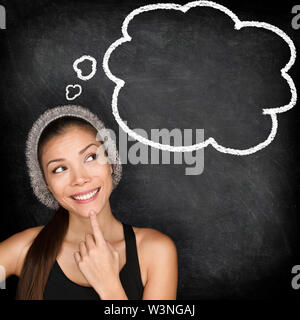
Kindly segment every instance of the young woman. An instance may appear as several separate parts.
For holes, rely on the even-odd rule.
[[[56,208],[54,216],[46,225],[27,229],[14,235],[0,243],[0,264],[5,268],[6,276],[15,275],[19,277],[16,299],[123,299],[176,299],[178,275],[178,263],[176,246],[170,237],[154,229],[134,227],[117,220],[111,210],[109,197],[121,178],[122,167],[114,143],[104,125],[94,114],[82,107],[69,105],[49,109],[35,123],[30,132],[27,142],[26,156],[32,188],[38,199],[50,208]],[[97,135],[101,129],[103,141],[107,141],[108,151]]]

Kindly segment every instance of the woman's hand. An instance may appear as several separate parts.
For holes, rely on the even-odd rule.
[[[90,213],[90,220],[93,231],[93,235],[89,234],[86,234],[86,241],[80,242],[79,247],[80,251],[74,253],[75,260],[79,268],[91,286],[99,293],[104,292],[120,281],[119,276],[119,253],[115,251],[112,245],[104,239],[103,235],[97,220],[95,214],[92,210]]]

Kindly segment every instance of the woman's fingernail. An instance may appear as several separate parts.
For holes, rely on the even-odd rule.
[[[91,210],[90,213],[90,215],[94,215],[95,213],[95,211]]]

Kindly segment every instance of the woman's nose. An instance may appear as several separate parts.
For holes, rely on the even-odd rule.
[[[85,183],[90,181],[90,178],[87,172],[82,168],[78,168],[73,172],[72,177],[72,182],[71,180],[72,185],[81,185]]]

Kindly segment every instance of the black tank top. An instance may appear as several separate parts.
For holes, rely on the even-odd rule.
[[[54,265],[50,272],[43,296],[44,300],[102,300],[99,296],[93,288],[93,287],[82,286],[75,283],[65,276],[56,259]],[[129,300],[138,300],[142,299],[143,292],[144,288],[142,283],[137,251],[135,234],[131,225],[126,224],[122,222],[126,246],[126,262],[119,274],[121,283]]]

